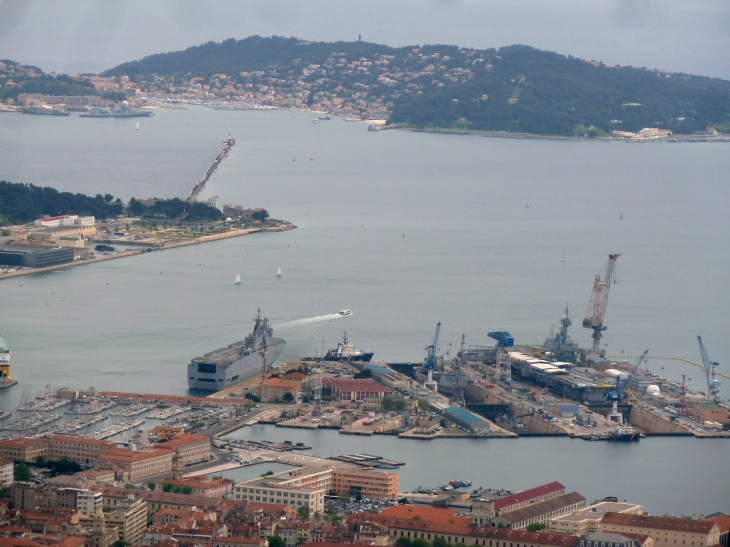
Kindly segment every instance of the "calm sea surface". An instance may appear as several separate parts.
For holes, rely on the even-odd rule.
[[[267,208],[274,217],[293,221],[299,229],[279,234],[261,234],[0,282],[0,329],[12,351],[13,373],[21,385],[0,394],[7,407],[21,399],[22,390],[39,391],[47,384],[147,392],[186,393],[185,367],[191,358],[244,337],[259,306],[287,343],[284,360],[335,346],[345,329],[355,345],[382,360],[420,360],[438,321],[442,321],[441,352],[456,350],[463,332],[468,344],[487,344],[489,330],[509,330],[519,343],[541,343],[569,303],[574,324],[579,325],[588,303],[593,277],[611,253],[622,253],[608,307],[605,338],[609,354],[635,355],[649,347],[650,354],[700,360],[695,335],[701,334],[712,357],[725,366],[730,350],[729,180],[730,150],[727,144],[639,144],[512,139],[367,131],[364,125],[335,119],[312,125],[307,113],[190,110],[159,110],[135,132],[134,121],[0,115],[0,178],[89,194],[108,192],[120,197],[185,197],[231,134],[237,142],[201,197],[219,196],[220,202]],[[369,451],[407,460],[403,482],[408,486],[465,473],[476,483],[513,489],[556,478],[587,496],[622,495],[616,484],[652,511],[705,512],[730,508],[730,500],[720,467],[699,464],[708,461],[726,466],[729,443],[655,438],[631,447],[541,439],[532,440],[424,444],[428,458],[406,457],[408,442]],[[694,388],[702,387],[702,370],[678,361],[656,360],[649,365],[674,380],[687,373]],[[331,434],[319,444],[345,443],[339,452],[352,452],[361,440]],[[590,332],[576,325],[572,333],[584,346],[590,343]],[[355,312],[349,318],[321,319],[345,307]],[[454,463],[454,449],[471,468]],[[234,286],[233,279],[240,271],[242,285]],[[730,397],[726,380],[722,396]]]

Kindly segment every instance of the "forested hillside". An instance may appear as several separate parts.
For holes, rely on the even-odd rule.
[[[730,132],[730,81],[640,68],[612,66],[519,45],[495,49],[481,50],[445,45],[394,48],[366,42],[312,42],[291,38],[253,36],[239,41],[212,42],[177,52],[154,55],[107,70],[105,76],[127,76],[149,91],[172,90],[180,94],[202,89],[213,96],[232,100],[241,98],[273,104],[285,104],[290,100],[336,112],[366,116],[390,115],[389,123],[402,123],[416,126],[523,132],[564,135],[582,134],[603,135],[613,130],[636,131],[646,127],[658,127],[686,134],[705,130],[708,125]]]

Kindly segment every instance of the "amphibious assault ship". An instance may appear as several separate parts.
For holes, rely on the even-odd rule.
[[[23,113],[39,115],[69,116],[71,113],[61,108],[56,108],[44,105],[31,105],[29,106],[22,107],[21,112]]]
[[[80,117],[145,117],[154,115],[152,111],[132,108],[127,101],[122,101],[111,108],[97,107],[88,112],[84,112],[79,114]]]
[[[189,388],[208,391],[218,391],[238,383],[262,373],[264,367],[273,364],[284,350],[286,343],[283,339],[273,337],[273,329],[269,326],[267,318],[262,318],[258,309],[253,331],[243,340],[193,359],[187,368]]]

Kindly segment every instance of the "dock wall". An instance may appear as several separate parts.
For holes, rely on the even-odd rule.
[[[654,414],[649,410],[634,405],[631,410],[629,421],[632,425],[649,435],[692,435],[689,431],[680,425],[676,424],[665,418]]]

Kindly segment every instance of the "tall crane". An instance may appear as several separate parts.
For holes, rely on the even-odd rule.
[[[427,352],[427,356],[424,363],[424,367],[429,370],[433,370],[436,366],[436,354],[441,324],[442,323],[438,322],[436,328],[433,343],[426,348]]]
[[[719,387],[721,383],[716,377],[716,372],[715,367],[719,366],[718,362],[711,361],[707,353],[701,338],[701,336],[697,336],[698,341],[701,354],[703,367],[707,378],[708,394],[709,397],[715,397],[719,396]]]
[[[649,349],[647,349],[638,359],[626,379],[622,380],[620,376],[616,376],[616,385],[615,390],[607,393],[606,396],[607,401],[612,403],[612,411],[607,417],[607,422],[616,421],[620,426],[622,422],[622,416],[618,412],[617,403],[625,398],[624,388],[628,385],[629,379],[636,374],[639,368],[646,360]]]
[[[593,329],[593,354],[600,354],[600,343],[602,336],[602,331],[608,329],[603,324],[611,284],[613,279],[616,260],[622,255],[618,254],[610,254],[608,261],[602,270],[595,276],[593,290],[586,315],[583,321],[583,327]]]

